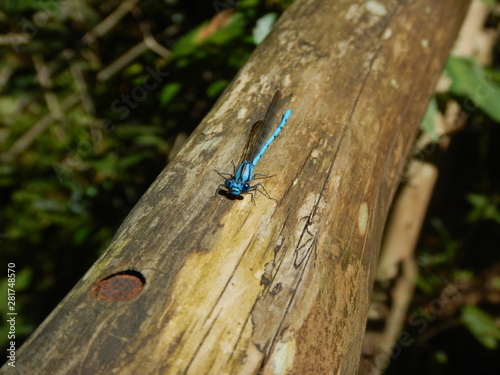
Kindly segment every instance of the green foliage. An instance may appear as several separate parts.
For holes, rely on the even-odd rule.
[[[494,84],[493,76],[493,72],[480,66],[475,60],[455,57],[451,56],[447,62],[445,70],[453,82],[448,91],[454,95],[468,98],[474,102],[479,108],[496,121],[500,123],[500,106],[498,101],[500,97],[500,87]]]
[[[160,96],[160,103],[164,106],[170,103],[174,98],[180,91],[182,88],[182,84],[177,82],[173,82],[166,84],[162,89]]]
[[[25,268],[16,274],[14,288],[16,295],[16,305],[23,302],[22,294],[18,292],[23,292],[29,288],[32,282],[33,274],[32,269],[28,268]],[[34,324],[28,322],[25,316],[19,315],[16,318],[16,333],[20,335],[28,335],[34,328]],[[8,337],[8,326],[6,323],[6,319],[2,319],[0,323],[0,346],[6,346],[8,341],[10,341]],[[11,286],[6,276],[0,279],[0,296],[8,296],[8,289],[13,287]],[[7,303],[2,303],[0,306],[0,314],[3,318],[8,317],[7,313],[9,312]]]
[[[410,371],[417,373],[457,373],[472,359],[481,365],[474,366],[474,373],[490,373],[498,356],[500,331],[495,321],[498,303],[497,295],[500,288],[498,273],[498,244],[500,240],[500,170],[498,162],[500,158],[500,73],[497,60],[493,65],[497,69],[481,66],[477,61],[451,56],[446,64],[445,73],[451,81],[448,91],[431,100],[420,128],[435,143],[422,152],[428,161],[437,162],[441,177],[434,194],[433,203],[429,210],[429,219],[425,226],[417,253],[419,269],[416,294],[414,298],[414,312],[410,313],[410,324],[405,328],[413,334],[413,343],[400,358],[391,362],[388,374],[406,373],[409,369],[405,356],[422,358],[422,363]],[[451,143],[445,159],[440,155],[441,147],[436,145],[441,142],[434,119],[437,113],[448,107],[450,99],[457,101],[461,109],[461,120],[466,121],[465,128],[450,137]],[[454,291],[454,298],[446,298],[446,289]],[[488,350],[480,352],[478,342]]]
[[[262,2],[256,0],[201,2],[184,2],[176,0],[140,2],[135,10],[90,43],[83,38],[115,10],[120,2],[8,0],[0,11],[0,31],[2,35],[17,35],[1,47],[0,76],[0,256],[4,262],[15,262],[18,273],[16,288],[19,313],[17,332],[20,337],[29,335],[64,296],[101,253],[126,215],[162,169],[177,135],[190,132],[199,122],[274,24],[277,16],[290,1]],[[484,126],[484,113],[497,122],[500,118],[498,71],[482,67],[474,61],[451,57],[445,71],[453,81],[448,95],[475,103],[469,123],[471,130],[465,135],[467,147],[460,149],[465,156],[458,161],[457,180],[453,180],[453,200],[433,219],[419,255],[421,274],[418,284],[422,298],[437,295],[444,279],[473,281],[481,268],[491,263],[499,226],[498,191],[498,144],[495,135],[498,124],[490,121]],[[466,305],[461,312],[461,322],[488,348],[498,344],[498,336],[487,313]],[[160,54],[150,50],[136,56],[104,79],[98,78],[100,73],[122,61],[143,41],[144,27],[168,53]],[[438,142],[433,116],[443,102],[432,100],[421,129]],[[435,359],[442,363],[454,361],[448,352],[436,351]],[[74,95],[87,100],[65,107],[64,103]],[[7,285],[5,276],[0,276],[0,294],[5,296]],[[5,325],[4,320],[0,324],[0,340],[6,340]],[[0,304],[0,312],[5,313],[5,305]],[[494,239],[485,242],[489,234]],[[36,129],[37,135],[28,137]]]
[[[461,318],[464,324],[482,345],[489,349],[494,349],[498,347],[498,343],[500,340],[500,329],[493,318],[488,314],[476,306],[466,305],[462,308],[461,314]]]
[[[500,212],[499,208],[500,200],[497,196],[490,196],[482,194],[469,193],[466,198],[473,208],[466,217],[471,222],[476,222],[482,220],[492,220],[499,224],[500,224]]]
[[[246,21],[243,15],[239,13],[235,13],[230,19],[228,23],[221,28],[217,29],[214,33],[203,36],[202,30],[207,29],[208,21],[188,33],[177,41],[172,51],[173,53],[173,58],[180,58],[190,55],[195,58],[204,58],[207,51],[202,48],[204,45],[213,47],[225,45],[231,42],[235,39],[241,36],[246,25]]]
[[[426,112],[422,121],[420,125],[420,129],[429,136],[432,141],[436,143],[439,141],[439,136],[436,128],[435,117],[438,111],[437,100],[434,98],[432,98],[427,108]]]
[[[17,345],[33,330],[57,304],[102,252],[125,216],[164,167],[173,142],[178,134],[190,132],[201,120],[253,51],[252,30],[264,14],[281,12],[284,5],[279,2],[264,4],[256,0],[185,3],[177,0],[158,2],[140,2],[134,12],[110,23],[112,27],[97,34],[90,34],[97,25],[110,18],[119,4],[115,2],[8,0],[0,10],[0,34],[12,38],[0,46],[0,91],[0,254],[2,261],[15,263],[19,278],[16,287],[18,298]],[[167,53],[159,54],[150,48],[132,59],[126,59],[148,32]],[[126,64],[102,78],[98,75],[125,60]],[[4,296],[5,277],[0,276],[0,291]],[[73,96],[77,98],[74,105],[67,104]],[[89,42],[88,35],[95,35],[95,40]],[[5,329],[5,322],[0,322],[0,330]],[[0,331],[2,341],[7,337]]]
[[[207,89],[207,96],[211,98],[214,98],[219,96],[222,92],[228,85],[230,81],[224,80],[220,80],[212,83]]]

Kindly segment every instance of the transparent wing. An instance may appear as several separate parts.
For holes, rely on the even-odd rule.
[[[245,160],[252,161],[262,148],[273,131],[273,121],[283,104],[283,102],[280,91],[277,91],[274,96],[264,116],[263,120],[258,121],[253,125],[249,135],[248,140],[243,150],[241,162]]]

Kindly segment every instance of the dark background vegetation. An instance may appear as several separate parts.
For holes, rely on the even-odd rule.
[[[0,158],[0,258],[5,271],[0,275],[0,294],[6,297],[8,285],[6,264],[15,263],[16,277],[17,339],[18,347],[55,307],[100,255],[127,214],[174,154],[182,140],[194,129],[253,51],[259,38],[291,1],[270,0],[210,1],[149,0],[141,1],[64,1],[12,0],[3,2],[0,11]],[[482,68],[476,61],[451,59],[447,66],[455,85],[436,99],[440,109],[450,100],[475,100],[473,89],[486,76],[491,99],[466,112],[467,122],[462,131],[453,136],[450,149],[442,161],[440,179],[417,252],[420,276],[411,313],[428,320],[424,333],[409,325],[407,329],[414,339],[391,364],[387,373],[495,373],[499,363],[500,264],[498,254],[500,239],[500,116],[495,106],[500,107],[500,62],[497,42],[492,66]],[[431,314],[432,304],[446,286],[444,279],[459,285],[465,298],[442,314]],[[5,349],[7,342],[5,318],[6,304],[1,302],[0,346]],[[151,36],[160,48],[148,48],[129,60],[134,48]],[[115,21],[109,29],[92,39],[88,34],[107,18]],[[116,8],[131,3],[131,10],[123,17],[113,16]],[[498,29],[498,8],[492,11],[489,28]],[[123,68],[111,69],[118,62],[124,62]],[[64,104],[75,97],[75,105]]]

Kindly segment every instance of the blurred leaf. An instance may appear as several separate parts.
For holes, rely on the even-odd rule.
[[[466,327],[476,338],[482,345],[489,349],[493,349],[497,348],[500,337],[500,328],[498,328],[493,318],[488,314],[476,306],[466,305],[462,308],[461,315],[461,319]]]
[[[76,245],[80,245],[84,243],[88,238],[91,233],[91,228],[89,227],[80,227],[74,232],[73,237],[73,243]]]
[[[71,0],[69,1],[59,1],[58,3],[61,9],[61,21],[65,21],[70,20],[75,24],[82,26],[91,27],[99,22],[99,15],[91,6],[87,1],[83,0]]]
[[[121,157],[119,163],[120,167],[122,170],[126,170],[128,168],[138,164],[145,159],[152,158],[153,154],[152,153],[148,151],[149,152],[143,152],[141,153],[137,152],[129,156]]]
[[[469,213],[467,217],[467,221],[474,222],[482,220],[492,220],[500,224],[500,213],[497,206],[496,202],[490,197],[486,195],[470,193],[466,197],[467,201],[474,207]]]
[[[43,11],[54,12],[57,7],[57,0],[47,0],[43,1],[33,0],[7,0],[4,4],[6,11],[11,12],[17,12],[31,10],[39,10]]]
[[[16,291],[22,291],[27,289],[30,285],[32,279],[33,273],[33,271],[29,268],[24,268],[17,274],[16,279]]]
[[[124,75],[128,77],[135,77],[137,80],[137,77],[136,76],[141,74],[144,70],[144,68],[143,64],[137,62],[129,65],[128,65],[124,71]]]
[[[178,82],[172,82],[167,84],[163,87],[161,91],[159,100],[161,105],[164,106],[171,102],[172,100],[182,88],[182,84]]]
[[[92,164],[98,175],[99,179],[111,178],[115,178],[119,173],[117,165],[118,165],[119,160],[118,156],[114,153],[109,153],[100,159],[93,162]]]
[[[161,129],[157,127],[145,125],[122,125],[116,129],[115,133],[118,138],[122,140],[131,140],[135,141],[139,136],[146,134],[159,134],[161,131]]]
[[[438,246],[436,246],[434,251],[423,251],[419,254],[418,261],[420,265],[424,267],[433,266],[440,264],[446,264],[456,257],[458,251],[462,245],[461,240],[455,240],[448,229],[444,224],[440,218],[435,217],[431,219],[431,223],[439,238]]]
[[[16,180],[15,178],[15,174],[16,170],[13,166],[5,165],[0,165],[0,187],[15,184]]]
[[[209,43],[217,45],[224,45],[238,37],[243,36],[246,23],[245,19],[243,15],[238,13],[234,13],[231,18],[228,24],[221,28],[211,35],[206,39],[206,43]]]
[[[452,84],[449,89],[449,92],[454,95],[470,98],[479,108],[496,121],[500,121],[500,106],[497,99],[500,97],[500,88],[492,84],[491,80],[488,80],[489,76],[486,70],[478,64],[475,60],[455,57],[451,56],[448,60],[445,69],[446,73],[452,79]]]
[[[453,272],[454,277],[453,277],[457,284],[464,283],[469,283],[473,282],[475,276],[473,272],[469,270],[462,269],[458,269]]]
[[[217,29],[212,33],[202,37],[202,31],[206,30],[209,24],[208,22],[201,25],[191,31],[179,39],[174,46],[172,50],[174,58],[179,58],[191,54],[196,51],[197,53],[200,46],[208,44],[223,45],[237,37],[243,35],[244,27],[246,23],[242,14],[237,13],[233,13],[227,24]]]
[[[447,355],[445,351],[439,350],[438,350],[434,353],[434,357],[437,363],[443,364],[448,363],[449,360]]]
[[[420,125],[420,129],[430,137],[432,141],[437,143],[439,141],[439,137],[436,126],[436,116],[438,112],[437,103],[436,99],[433,97],[430,102],[427,108],[426,112],[422,121]]]
[[[424,294],[431,295],[435,292],[435,287],[431,281],[427,278],[420,275],[418,275],[416,281],[416,287],[421,290]]]
[[[21,100],[20,98],[10,97],[0,97],[0,119],[1,123],[10,122],[13,120],[12,116],[19,111],[20,104]]]
[[[490,285],[491,289],[500,291],[500,276],[495,276],[490,279]]]
[[[261,43],[269,33],[271,31],[274,24],[277,18],[277,13],[269,13],[257,20],[256,26],[254,27],[252,32],[255,44],[257,45]]]
[[[199,43],[197,38],[200,30],[205,25],[201,25],[187,33],[182,37],[177,40],[172,50],[173,56],[177,58],[191,53],[197,47]]]
[[[446,244],[445,252],[451,256],[455,256],[458,249],[460,245],[460,241],[454,240],[454,239],[450,232],[441,219],[436,217],[436,218],[431,219],[431,223],[434,228],[438,234],[442,242]]]
[[[164,138],[153,133],[148,133],[150,134],[143,134],[137,137],[135,141],[136,141],[136,144],[144,146],[154,146],[159,148],[163,150],[168,146],[168,144],[164,139]]]
[[[212,98],[214,98],[218,96],[225,89],[229,83],[229,81],[225,80],[220,80],[213,82],[207,89],[207,95]]]

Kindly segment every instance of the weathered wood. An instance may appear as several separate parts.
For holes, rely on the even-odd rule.
[[[23,374],[264,374],[354,374],[358,365],[372,282],[386,216],[419,123],[467,7],[469,0],[361,1],[296,0],[192,136],[128,216],[105,253],[19,351],[16,371]],[[213,170],[232,171],[231,161],[237,162],[251,125],[260,118],[276,89],[293,96],[287,107],[294,110],[289,122],[258,164],[258,173],[275,174],[264,185],[277,202],[258,195],[254,206],[249,197],[236,201],[213,193],[222,179]]]
[[[403,185],[398,189],[398,193],[392,203],[391,212],[387,221],[377,269],[376,283],[391,287],[387,289],[382,287],[383,293],[391,296],[381,308],[380,299],[376,302],[372,297],[371,312],[384,311],[380,314],[375,314],[375,319],[367,323],[372,326],[365,334],[362,360],[358,375],[382,375],[392,361],[397,361],[400,355],[411,340],[403,330],[408,320],[408,310],[412,301],[418,270],[415,253],[420,232],[438,177],[440,160],[447,151],[453,135],[465,126],[466,118],[457,102],[448,101],[443,117],[439,112],[435,114],[434,120],[439,141],[438,146],[428,134],[422,133],[417,139],[413,150],[414,156],[406,169]],[[472,1],[453,48],[452,55],[478,59],[484,55],[477,50],[475,41],[484,31],[484,26],[491,10],[490,6],[483,1]],[[481,46],[484,51],[493,50],[493,39],[490,46]],[[449,83],[444,73],[439,81]],[[443,85],[438,84],[436,89]],[[435,152],[438,147],[440,152]],[[484,65],[490,63],[485,61]]]

